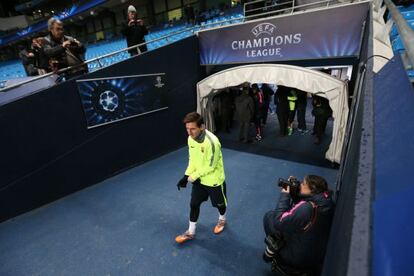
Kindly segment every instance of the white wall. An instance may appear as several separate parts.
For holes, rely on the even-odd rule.
[[[19,28],[24,28],[28,26],[28,23],[26,18],[24,15],[20,15],[20,16],[9,17],[5,18],[0,18],[0,30],[5,31],[12,29]]]

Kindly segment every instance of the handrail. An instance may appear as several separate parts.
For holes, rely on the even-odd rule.
[[[337,2],[334,0],[324,0],[316,2],[303,4],[304,5],[295,6],[295,0],[292,1],[283,3],[282,5],[289,4],[287,3],[292,3],[292,6],[290,7],[285,8],[268,12],[264,12],[264,13],[247,16],[245,18],[257,17],[260,16],[265,15],[269,15],[286,11],[290,11],[290,14],[293,14],[297,8],[302,8],[315,5],[318,4],[326,3],[326,7],[328,7],[330,2]]]
[[[256,8],[246,10],[246,6],[252,4],[260,2],[264,2],[266,0],[257,0],[259,1],[249,2],[244,4],[244,13],[246,16],[246,12],[249,12],[263,10],[279,6],[283,6],[291,3],[293,4],[294,0],[285,2],[283,3],[278,3],[267,6]],[[272,12],[278,12],[281,10],[276,10]],[[261,13],[257,15],[261,15],[265,13]],[[291,6],[293,7],[293,5]]]
[[[331,3],[340,5],[347,4],[349,3],[343,3],[336,0],[325,0],[314,2],[307,3],[300,5],[295,5],[296,0],[288,1],[283,3],[279,3],[263,7],[262,7],[246,10],[246,6],[252,4],[260,2],[264,2],[266,0],[256,0],[258,1],[249,2],[244,4],[244,15],[247,12],[262,10],[271,8],[279,6],[285,6],[288,4],[292,4],[292,6],[286,8],[274,10],[247,16],[245,16],[246,19],[251,18],[257,17],[265,15],[269,15],[286,11],[291,11],[291,14],[295,12],[295,9],[300,8],[302,8],[326,3],[326,7],[328,7]],[[353,2],[360,2],[357,0]],[[319,7],[323,7],[322,5]]]
[[[409,60],[410,60],[412,66],[414,67],[414,31],[409,27],[407,22],[403,17],[400,12],[393,3],[389,0],[384,0],[385,4],[390,12],[392,16],[392,18],[397,27],[399,33],[404,46],[405,46],[405,50]]]

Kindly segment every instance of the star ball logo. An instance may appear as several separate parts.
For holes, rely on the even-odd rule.
[[[100,104],[102,108],[106,111],[110,112],[114,112],[118,106],[119,104],[119,99],[117,95],[117,94],[110,90],[107,90],[100,94],[99,101]]]
[[[289,34],[285,34],[281,35],[276,33],[277,27],[273,24],[268,22],[264,22],[257,25],[250,30],[254,37],[253,39],[235,40],[231,42],[231,47],[233,51],[243,51],[246,58],[254,58],[267,57],[274,56],[283,57],[282,52],[282,46],[292,45],[296,44],[300,44],[302,40],[302,33]]]

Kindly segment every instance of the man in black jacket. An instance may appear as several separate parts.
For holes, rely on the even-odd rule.
[[[236,111],[236,120],[240,123],[239,136],[239,141],[245,143],[249,143],[250,141],[248,136],[250,123],[254,115],[254,103],[253,99],[249,95],[249,83],[244,83],[242,87],[242,91],[240,95],[236,97],[235,101]]]
[[[54,71],[71,66],[75,66],[73,69],[65,73],[67,77],[73,77],[87,73],[87,66],[83,65],[76,67],[76,65],[82,64],[84,61],[85,48],[79,41],[72,37],[64,35],[63,24],[60,20],[52,17],[48,21],[48,26],[49,34],[43,40],[43,54],[48,58],[50,66]]]
[[[298,127],[298,131],[303,134],[307,133],[306,118],[307,98],[307,93],[303,91],[297,89],[297,117]]]
[[[263,116],[262,121],[265,126],[267,122],[268,113],[271,99],[272,95],[274,95],[274,92],[267,83],[263,83],[261,89],[263,93],[264,99]]]
[[[253,84],[252,86],[253,98],[255,107],[254,112],[254,118],[253,118],[255,126],[256,133],[256,137],[254,138],[258,141],[261,141],[263,137],[263,132],[262,123],[265,106],[263,93],[259,88],[257,84]]]
[[[287,129],[289,113],[289,105],[287,97],[288,97],[289,91],[290,88],[278,84],[278,88],[275,94],[274,101],[274,102],[276,106],[276,112],[278,119],[279,122],[280,136],[286,136],[288,131]]]
[[[324,135],[327,124],[328,119],[332,116],[332,109],[331,109],[329,104],[329,100],[316,94],[312,95],[312,101],[313,107],[312,114],[315,118],[313,131],[313,135],[315,135],[314,142],[314,144],[320,144],[322,139]]]
[[[121,32],[126,38],[128,47],[143,43],[145,42],[144,36],[148,34],[147,28],[145,26],[143,20],[137,18],[137,14],[136,10],[134,6],[130,5],[128,8],[128,18],[127,22],[123,26]],[[147,45],[142,45],[138,47],[141,54],[147,51]],[[137,48],[133,48],[127,51],[133,56],[138,54]]]
[[[293,200],[290,191],[290,186],[282,187],[280,198],[277,206],[275,210],[267,212],[264,217],[264,228],[266,235],[266,240],[267,247],[263,257],[265,261],[272,262],[272,270],[282,275],[288,275],[294,272],[305,272],[318,274],[320,272],[323,262],[329,235],[334,209],[334,204],[329,191],[326,181],[321,177],[313,175],[307,175],[300,184],[298,197]],[[288,179],[292,180],[293,176]]]

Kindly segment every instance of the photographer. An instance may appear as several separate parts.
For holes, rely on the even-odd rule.
[[[45,74],[50,71],[48,60],[44,53],[43,46],[44,40],[42,37],[32,38],[32,43],[31,48],[35,58],[35,66],[37,69],[39,75],[41,75]]]
[[[121,32],[126,38],[128,47],[129,47],[146,42],[143,37],[149,33],[142,19],[137,19],[137,12],[134,6],[130,5],[128,8],[128,16],[127,23],[123,25]],[[140,53],[147,52],[147,47],[145,44],[133,49],[128,50],[131,56],[138,55],[138,49]]]
[[[265,241],[267,245],[263,257],[266,262],[272,262],[272,271],[280,275],[318,275],[321,269],[328,240],[334,209],[334,204],[329,191],[326,181],[321,177],[313,175],[307,175],[301,183],[291,176],[287,181],[282,179],[279,180],[279,184],[282,188],[280,198],[277,206],[275,210],[267,212],[264,217],[264,228],[266,235]]]
[[[86,50],[84,46],[79,41],[72,37],[64,35],[63,25],[60,20],[52,17],[48,21],[49,36],[44,37],[43,53],[48,58],[51,69],[54,71],[71,66],[75,66],[83,63]],[[87,73],[87,65],[80,65],[82,66],[75,67],[65,74],[69,77],[73,77]]]

